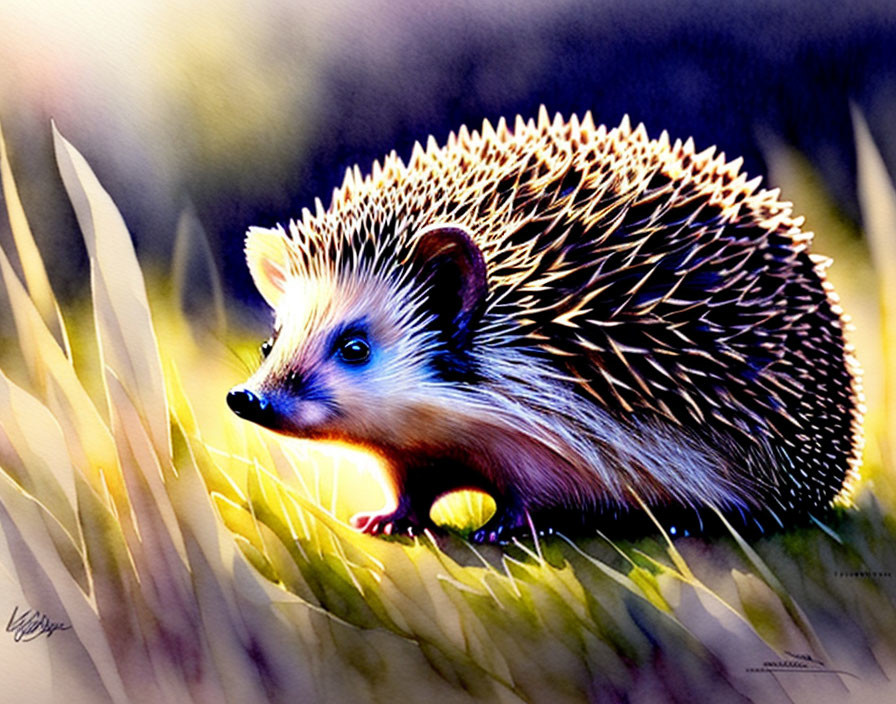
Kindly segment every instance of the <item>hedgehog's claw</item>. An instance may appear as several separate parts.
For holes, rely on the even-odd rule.
[[[372,512],[359,513],[351,518],[350,522],[353,527],[363,533],[371,535],[404,536],[411,537],[422,534],[426,526],[413,515],[400,509],[390,513]]]

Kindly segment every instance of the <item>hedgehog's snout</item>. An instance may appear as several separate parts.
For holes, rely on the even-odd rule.
[[[276,419],[276,414],[272,405],[269,400],[243,387],[235,387],[228,392],[226,399],[228,405],[235,414],[240,417],[267,427],[274,427]]]

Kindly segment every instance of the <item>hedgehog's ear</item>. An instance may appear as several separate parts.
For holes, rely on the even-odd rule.
[[[265,300],[272,308],[276,308],[284,289],[288,270],[288,243],[285,235],[282,231],[253,227],[248,230],[245,245],[246,258],[250,273],[257,288]]]
[[[458,344],[464,344],[483,311],[487,291],[486,266],[481,252],[468,233],[460,227],[444,225],[435,225],[426,228],[419,234],[413,256],[420,265],[428,284],[428,304],[435,316],[440,329]]]

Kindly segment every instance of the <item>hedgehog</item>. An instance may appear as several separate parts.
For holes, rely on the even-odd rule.
[[[459,129],[440,147],[431,136],[425,148],[417,143],[406,165],[394,151],[364,177],[355,165],[325,210],[320,200],[287,227],[250,228],[244,242],[249,271],[261,295],[274,311],[273,335],[261,346],[261,365],[246,383],[230,390],[226,402],[238,416],[289,436],[347,442],[379,455],[396,501],[382,510],[353,516],[351,525],[368,534],[412,535],[435,528],[429,511],[440,495],[471,488],[492,495],[496,513],[470,536],[474,542],[500,543],[553,527],[563,516],[608,526],[630,515],[669,511],[769,517],[778,526],[819,512],[847,496],[858,476],[861,444],[861,393],[857,364],[844,337],[845,317],[825,272],[830,260],[808,252],[811,236],[780,195],[741,173],[742,159],[731,161],[713,148],[697,152],[692,140],[649,139],[644,125],[595,126],[592,116],[550,119],[543,107],[535,120]]]

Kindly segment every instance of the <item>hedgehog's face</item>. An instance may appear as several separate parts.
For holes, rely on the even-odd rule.
[[[229,406],[242,417],[281,432],[302,437],[325,437],[378,445],[391,444],[398,446],[421,441],[411,436],[421,428],[421,415],[430,413],[438,377],[432,363],[432,353],[443,345],[432,323],[439,315],[412,279],[399,287],[378,277],[355,272],[338,275],[327,272],[299,273],[289,270],[286,239],[278,233],[253,231],[247,244],[250,267],[258,289],[276,312],[273,336],[261,346],[264,359],[258,370],[243,386],[233,389],[228,396]],[[453,297],[450,291],[440,290],[442,306]],[[455,318],[462,303],[450,308]]]
[[[428,379],[425,360],[414,352],[414,342],[403,330],[408,324],[398,318],[393,294],[384,283],[376,281],[354,281],[350,283],[334,279],[297,277],[288,279],[277,302],[273,336],[262,345],[263,362],[243,388],[232,391],[228,401],[237,414],[281,432],[302,437],[334,437],[360,441],[382,436],[384,427],[402,427],[401,414]]]

